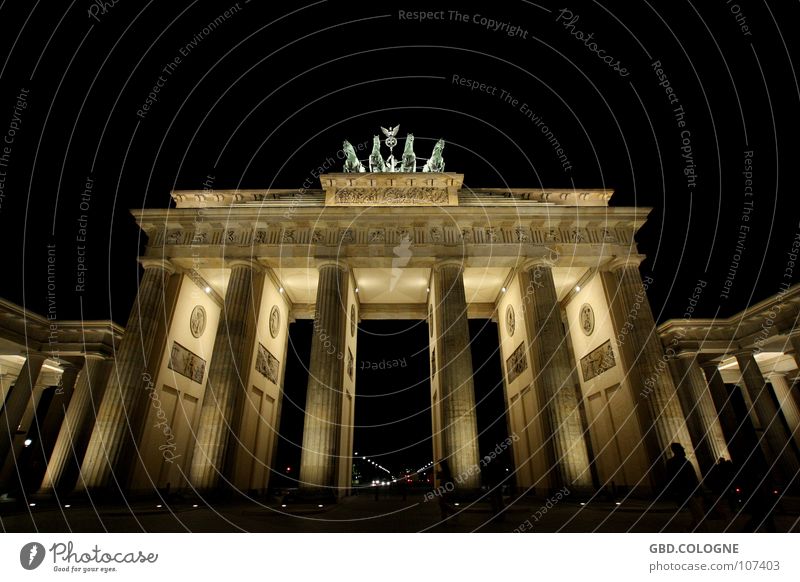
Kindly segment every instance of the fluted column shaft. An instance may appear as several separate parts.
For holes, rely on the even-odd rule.
[[[306,401],[303,440],[300,471],[300,486],[304,488],[337,487],[337,477],[343,398],[344,357],[347,320],[348,271],[344,265],[331,263],[320,266],[317,292]]]
[[[775,373],[771,373],[768,378],[772,386],[793,439],[800,447],[800,410],[797,403],[791,394],[791,387],[783,374]]]
[[[11,386],[16,380],[16,375],[8,373],[0,373],[0,415],[4,414],[2,413],[3,409],[5,405],[6,395],[10,392]]]
[[[195,488],[201,490],[210,490],[217,487],[221,478],[231,479],[232,459],[228,452],[231,434],[239,431],[240,419],[237,411],[244,396],[252,357],[253,332],[258,311],[255,299],[260,292],[260,278],[256,265],[247,261],[230,262],[231,271],[221,316],[216,334],[201,413],[196,445],[190,468],[190,481]]]
[[[480,487],[480,473],[476,470],[479,460],[473,370],[462,265],[457,263],[445,263],[434,267],[434,281],[437,301],[436,312],[439,334],[437,339],[441,393],[443,448],[452,475],[456,480],[455,486],[466,489]]]
[[[584,437],[577,394],[572,379],[572,366],[551,266],[544,264],[536,264],[525,270],[532,284],[525,287],[533,289],[532,308],[525,313],[531,343],[530,351],[535,373],[535,382],[539,399],[544,409],[545,441],[555,468],[554,475],[555,487],[565,486],[589,489],[592,485],[588,453]]]
[[[663,359],[664,355],[663,347],[655,329],[655,322],[637,265],[627,264],[615,270],[619,279],[619,292],[626,319],[627,339],[634,360],[632,373],[640,380],[642,389],[639,395],[639,403],[645,400],[659,451],[651,451],[654,456],[653,461],[666,453],[673,441],[683,445],[690,458],[693,452],[693,446],[669,370]]]
[[[43,354],[29,353],[3,408],[0,412],[0,469],[5,463],[6,458],[13,449],[14,437],[34,394],[34,390],[43,364],[46,358]]]
[[[717,364],[712,362],[709,362],[701,365],[709,390],[712,399],[724,434],[729,442],[734,439],[739,429],[739,423],[730,400],[730,396],[726,388]]]
[[[44,461],[48,460],[62,425],[67,407],[72,397],[77,377],[82,367],[64,363],[63,371],[43,419],[40,421],[39,430],[41,447],[45,456]]]
[[[792,332],[789,338],[789,341],[792,347],[792,354],[794,358],[797,368],[800,369],[800,333],[796,332]]]
[[[51,454],[43,481],[40,488],[44,493],[60,488],[67,467],[72,464],[80,466],[95,422],[93,411],[100,403],[103,390],[106,386],[111,361],[99,356],[87,355],[83,367],[78,374],[72,396],[67,407],[61,427]]]
[[[117,480],[126,476],[134,460],[134,454],[122,455],[123,451],[129,449],[137,435],[138,427],[132,425],[136,411],[146,394],[145,388],[156,363],[149,361],[159,323],[164,317],[164,299],[166,282],[173,270],[169,264],[163,261],[143,261],[144,272],[141,278],[136,301],[131,310],[124,334],[115,358],[115,364],[108,381],[81,468],[81,476],[76,489],[103,489],[111,483],[112,474]],[[122,488],[125,483],[117,483]]]
[[[684,411],[692,440],[695,446],[695,451],[699,466],[704,474],[711,469],[719,458],[730,458],[726,440],[719,419],[706,379],[696,360],[696,354],[682,354],[672,360],[676,370],[676,379],[679,398]]]
[[[761,446],[775,478],[784,482],[792,477],[800,467],[786,435],[782,424],[777,415],[777,410],[770,394],[764,378],[759,368],[752,351],[743,351],[735,354],[744,383],[753,405],[753,409],[760,425],[756,430]]]

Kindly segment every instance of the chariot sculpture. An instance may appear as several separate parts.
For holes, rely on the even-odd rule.
[[[397,172],[412,173],[417,172],[417,157],[414,151],[414,135],[410,133],[406,135],[404,150],[399,162],[394,158],[393,149],[398,142],[395,136],[399,133],[400,125],[388,128],[380,127],[386,138],[383,143],[391,150],[388,158],[384,159],[381,153],[381,141],[379,135],[375,135],[373,139],[373,147],[368,159],[366,165],[359,160],[353,147],[346,139],[343,143],[343,150],[345,161],[343,169],[344,173],[357,173],[369,171],[375,173],[390,173]],[[445,143],[443,139],[439,139],[434,146],[431,156],[425,162],[421,169],[422,172],[444,172],[445,165],[442,153]]]

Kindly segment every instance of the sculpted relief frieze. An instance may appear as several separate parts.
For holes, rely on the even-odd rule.
[[[449,203],[449,192],[447,188],[425,187],[395,188],[378,187],[374,188],[340,188],[335,191],[333,203],[343,205],[368,205],[372,206],[385,205],[397,206],[408,205],[445,205]]]
[[[556,243],[576,245],[628,245],[632,240],[632,229],[625,227],[614,228],[601,226],[590,228],[569,226],[561,227],[541,227],[516,224],[497,226],[488,221],[486,225],[474,224],[470,226],[431,224],[397,224],[388,220],[383,223],[372,224],[361,227],[331,227],[323,228],[291,223],[250,229],[244,228],[220,228],[198,232],[190,223],[184,228],[171,228],[167,230],[157,230],[151,234],[151,247],[180,246],[193,247],[198,246],[325,245],[366,245],[385,244],[396,245],[402,243],[444,245],[492,245],[496,244],[545,246]]]

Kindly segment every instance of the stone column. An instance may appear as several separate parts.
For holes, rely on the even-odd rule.
[[[61,428],[67,407],[73,395],[76,380],[81,368],[80,364],[76,365],[68,362],[62,364],[63,370],[54,394],[40,427],[40,438],[44,452],[49,456]]]
[[[700,365],[705,377],[711,398],[714,404],[723,433],[727,437],[726,441],[731,442],[735,437],[739,429],[740,423],[738,422],[730,400],[730,396],[726,388],[718,368],[718,364],[714,362],[706,362]]]
[[[457,261],[446,261],[435,266],[433,277],[438,305],[434,307],[438,331],[437,344],[438,371],[441,393],[440,398],[442,413],[443,454],[448,461],[451,474],[456,481],[455,486],[464,489],[475,489],[480,486],[479,455],[473,371],[467,315],[467,307],[463,279],[463,265]]]
[[[4,466],[7,457],[12,451],[17,430],[34,396],[34,391],[43,364],[46,359],[46,355],[30,352],[27,357],[23,366],[0,414],[0,469]]]
[[[784,375],[779,373],[773,373],[768,376],[769,381],[772,386],[793,439],[800,447],[800,410],[795,400],[791,394],[791,387],[788,383]]]
[[[241,405],[247,391],[244,384],[248,378],[252,360],[254,335],[263,280],[263,269],[257,264],[248,260],[235,260],[225,263],[231,268],[231,272],[213,348],[197,435],[197,439],[191,463],[189,480],[196,489],[208,491],[217,488],[222,478],[227,484],[231,483],[234,455],[229,455],[230,437],[238,434],[241,418]]]
[[[797,368],[800,369],[800,330],[792,330],[789,334],[789,342],[791,346],[792,355],[793,355]]]
[[[349,278],[347,266],[336,261],[319,265],[319,273],[309,371],[300,472],[300,487],[305,489],[324,488],[336,489],[343,399],[344,354],[347,322],[347,294]]]
[[[110,485],[113,476],[119,488],[126,485],[118,481],[125,478],[134,460],[133,455],[122,456],[123,450],[127,450],[136,436],[139,427],[130,426],[136,411],[146,394],[144,389],[158,363],[149,361],[159,323],[165,316],[164,298],[167,281],[175,269],[168,261],[156,259],[140,259],[144,271],[140,281],[136,302],[132,307],[122,340],[116,353],[115,363],[102,399],[94,427],[81,468],[81,477],[76,489],[104,489]]]
[[[652,449],[655,445],[659,450],[651,450],[651,460],[658,480],[662,465],[658,462],[667,452],[671,443],[677,442],[683,445],[690,460],[694,459],[693,446],[665,357],[663,347],[655,328],[655,323],[638,266],[643,256],[635,256],[612,262],[608,267],[618,278],[619,284],[618,288],[624,320],[625,343],[632,357],[632,368],[629,372],[631,379],[639,388],[637,406],[645,405],[655,438],[655,444],[648,438],[648,446]],[[643,427],[647,433],[649,427]]]
[[[62,481],[69,472],[67,468],[80,466],[95,422],[93,411],[97,410],[107,381],[111,361],[99,355],[86,354],[84,365],[77,377],[73,394],[64,414],[64,418],[49,460],[47,469],[39,492],[46,493],[65,487],[70,487],[75,483],[71,478],[69,483]]]
[[[760,425],[756,430],[763,452],[775,478],[784,481],[793,477],[800,467],[782,425],[775,406],[763,376],[759,368],[752,351],[744,350],[735,354],[745,387],[753,404],[753,409]]]
[[[796,407],[800,408],[800,385],[797,384],[800,382],[800,375],[797,374],[800,372],[800,329],[791,329],[788,333],[789,337],[787,341],[791,347],[785,350],[786,353],[793,356],[797,369],[795,372],[795,378],[793,382],[788,382],[790,393],[795,403]]]
[[[696,360],[697,354],[690,352],[681,352],[672,361],[675,367],[678,396],[684,411],[700,469],[705,474],[709,471],[720,457],[730,459],[727,444],[707,382]]]
[[[535,373],[534,378],[539,402],[543,409],[543,424],[545,443],[553,468],[553,488],[564,486],[587,490],[592,487],[588,453],[580,414],[579,401],[572,375],[573,369],[553,276],[551,263],[541,260],[526,263],[520,276],[525,289],[532,289],[531,308],[524,310],[529,337],[529,352]]]
[[[10,391],[12,384],[16,381],[17,375],[5,372],[0,372],[0,415],[2,415],[5,402],[7,396]],[[0,421],[0,425],[2,425],[2,421]]]

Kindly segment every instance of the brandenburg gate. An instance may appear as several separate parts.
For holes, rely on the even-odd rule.
[[[276,457],[290,321],[314,319],[299,487],[346,494],[351,486],[358,323],[366,319],[427,319],[430,341],[430,403],[434,460],[448,459],[451,473],[469,475],[459,486],[479,488],[476,398],[467,318],[491,318],[498,322],[507,419],[518,490],[543,493],[566,484],[578,491],[609,484],[649,493],[671,442],[681,442],[701,473],[728,451],[708,387],[676,388],[646,295],[634,236],[651,209],[608,206],[613,193],[606,190],[521,188],[466,188],[462,174],[444,170],[444,142],[439,139],[424,166],[414,152],[413,136],[407,136],[401,160],[384,159],[378,135],[369,158],[360,160],[349,142],[339,151],[343,172],[321,174],[318,190],[279,189],[183,190],[172,192],[175,208],[132,210],[147,239],[138,294],[95,414],[82,414],[90,435],[74,452],[81,461],[78,483],[62,483],[62,473],[74,428],[62,427],[41,488],[142,491],[169,486],[174,490],[264,492]],[[397,143],[395,128],[385,131],[390,149]]]

